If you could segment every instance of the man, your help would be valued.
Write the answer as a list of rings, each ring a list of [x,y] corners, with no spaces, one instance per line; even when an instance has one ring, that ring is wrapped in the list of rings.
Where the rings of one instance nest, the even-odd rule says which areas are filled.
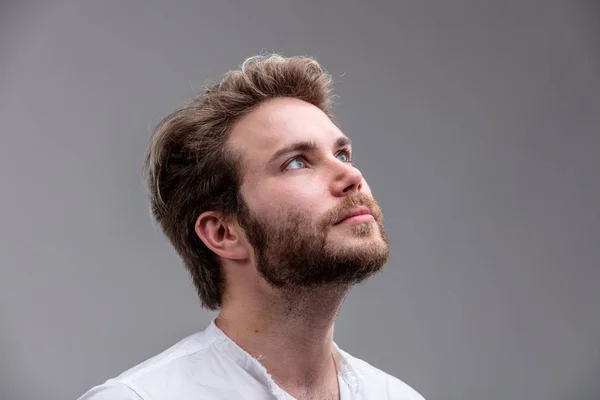
[[[239,70],[228,72],[218,85],[205,89],[202,94],[161,121],[152,139],[145,163],[145,175],[153,214],[191,274],[203,306],[220,312],[206,329],[187,338],[162,353],[87,392],[80,400],[140,400],[324,399],[423,400],[421,396],[404,383],[339,349],[333,340],[335,318],[350,288],[378,272],[389,258],[389,250],[380,209],[360,171],[353,166],[351,142],[340,130],[331,116],[331,78],[313,58],[272,55],[247,59]]]

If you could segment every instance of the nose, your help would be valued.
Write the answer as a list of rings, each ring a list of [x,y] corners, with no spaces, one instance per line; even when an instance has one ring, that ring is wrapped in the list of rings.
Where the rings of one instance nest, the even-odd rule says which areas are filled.
[[[336,167],[333,180],[332,178],[332,193],[336,196],[346,196],[355,192],[364,191],[366,184],[364,181],[362,174],[358,169],[351,164],[347,163],[342,163],[340,162]]]

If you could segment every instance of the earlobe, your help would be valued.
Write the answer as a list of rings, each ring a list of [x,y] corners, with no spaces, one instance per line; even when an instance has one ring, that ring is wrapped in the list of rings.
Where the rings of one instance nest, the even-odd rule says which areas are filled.
[[[216,254],[224,258],[231,259],[242,259],[248,256],[235,224],[225,219],[221,212],[208,211],[201,214],[197,219],[195,225],[195,233],[203,242],[206,246]]]

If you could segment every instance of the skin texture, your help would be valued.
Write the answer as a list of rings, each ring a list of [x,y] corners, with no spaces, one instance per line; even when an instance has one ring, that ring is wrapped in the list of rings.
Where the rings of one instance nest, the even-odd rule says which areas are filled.
[[[204,212],[196,221],[196,232],[206,245],[220,257],[225,277],[226,286],[221,309],[216,324],[239,345],[263,364],[279,386],[298,399],[338,399],[339,395],[336,367],[332,356],[335,319],[343,301],[351,287],[380,271],[390,255],[382,215],[361,172],[351,163],[351,148],[342,132],[318,107],[294,98],[275,98],[264,103],[240,120],[231,134],[227,145],[244,152],[242,194],[246,206],[238,220],[232,221],[213,211]],[[358,206],[368,206],[373,217],[363,216],[361,220],[337,222]],[[299,142],[312,142],[313,146],[273,157],[280,149]]]

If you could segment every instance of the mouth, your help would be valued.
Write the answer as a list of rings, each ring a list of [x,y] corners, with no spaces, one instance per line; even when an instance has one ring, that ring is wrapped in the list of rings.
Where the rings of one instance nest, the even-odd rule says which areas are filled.
[[[370,208],[366,206],[361,206],[354,209],[350,212],[344,215],[341,219],[337,221],[334,225],[339,225],[345,223],[358,223],[371,222],[375,220]]]

